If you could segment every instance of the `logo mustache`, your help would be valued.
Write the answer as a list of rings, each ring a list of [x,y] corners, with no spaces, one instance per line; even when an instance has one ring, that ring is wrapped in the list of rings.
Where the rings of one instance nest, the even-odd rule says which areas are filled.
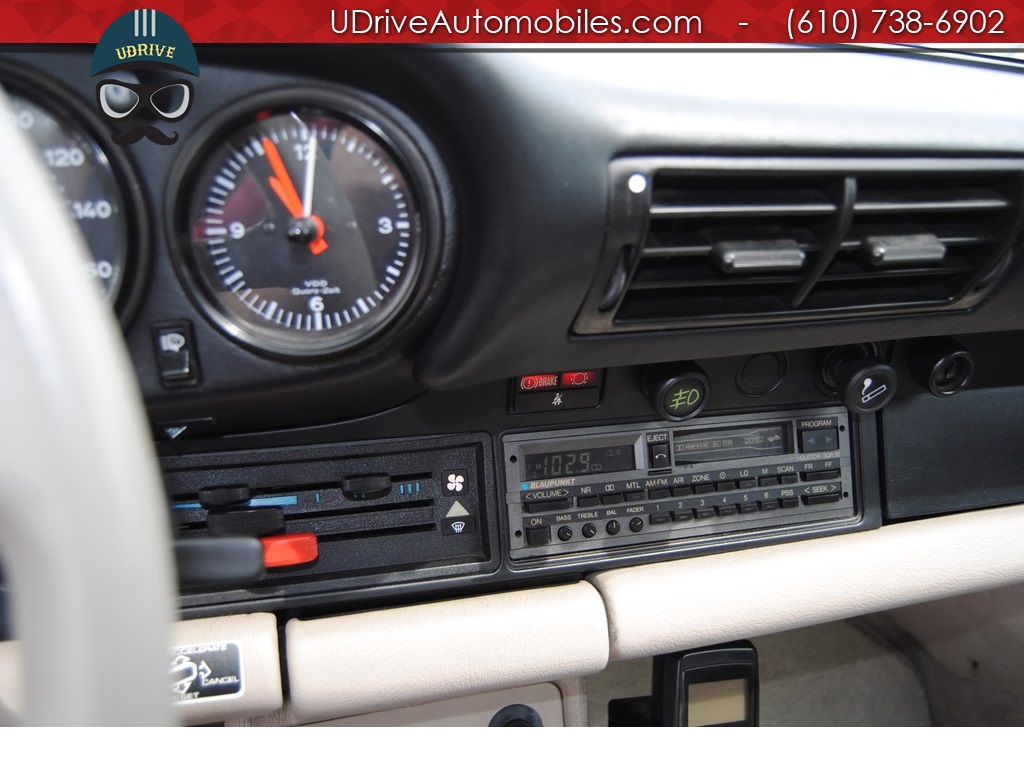
[[[178,138],[178,133],[174,131],[173,135],[166,134],[154,126],[148,125],[131,127],[122,134],[111,132],[111,139],[117,144],[123,146],[133,144],[145,138],[150,140],[157,144],[164,145],[174,144]]]

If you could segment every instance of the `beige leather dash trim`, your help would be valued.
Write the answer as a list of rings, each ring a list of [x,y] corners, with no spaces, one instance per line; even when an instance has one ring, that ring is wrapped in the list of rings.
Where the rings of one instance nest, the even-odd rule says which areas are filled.
[[[292,620],[286,626],[286,650],[293,710],[301,721],[321,720],[592,673],[604,668],[608,659],[608,636],[604,606],[595,588],[585,583],[478,597],[308,621]]]
[[[605,599],[610,625],[612,658],[616,660],[642,657],[801,627],[940,598],[1024,581],[1024,506],[1013,506],[896,524],[876,530],[653,565],[609,571],[589,578]]]

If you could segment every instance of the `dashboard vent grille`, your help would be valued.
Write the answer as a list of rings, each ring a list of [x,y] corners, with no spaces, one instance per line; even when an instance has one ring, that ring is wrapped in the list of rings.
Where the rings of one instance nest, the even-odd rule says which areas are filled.
[[[576,326],[577,333],[612,332],[795,320],[816,316],[849,316],[966,308],[981,300],[1010,257],[1021,214],[1023,164],[1006,161],[904,161],[746,160],[725,158],[700,161],[614,161],[612,170],[613,202],[606,257]]]
[[[1021,202],[1019,175],[934,173],[908,176],[868,175],[859,176],[851,224],[829,266],[802,306],[808,309],[886,305],[931,304],[942,306],[953,302],[982,275],[1006,246],[1006,234],[1015,227]],[[876,263],[870,244],[905,243],[911,248],[914,241],[930,243],[935,255]]]

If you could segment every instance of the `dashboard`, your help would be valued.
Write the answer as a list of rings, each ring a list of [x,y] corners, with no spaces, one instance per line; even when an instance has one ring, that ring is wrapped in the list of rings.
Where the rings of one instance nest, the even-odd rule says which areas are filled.
[[[272,612],[283,622],[559,586],[612,583],[620,571],[830,537],[854,538],[935,518],[1024,501],[1017,436],[1024,425],[1024,367],[1015,351],[1024,337],[1024,278],[1019,247],[1024,185],[1024,86],[1020,64],[1000,58],[892,48],[572,51],[529,49],[238,45],[198,47],[199,77],[128,71],[111,84],[90,75],[91,48],[0,49],[0,82],[13,98],[14,120],[34,138],[94,256],[86,268],[117,314],[147,410],[177,542],[183,620]],[[111,120],[132,107],[128,90],[149,98],[161,130],[125,146]],[[641,638],[628,654],[666,650]]]

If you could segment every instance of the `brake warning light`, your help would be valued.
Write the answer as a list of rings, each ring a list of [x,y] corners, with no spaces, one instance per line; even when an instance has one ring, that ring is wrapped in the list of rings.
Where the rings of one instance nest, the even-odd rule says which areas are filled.
[[[519,378],[519,391],[531,391],[554,388],[559,385],[559,376],[555,373],[527,375]]]

